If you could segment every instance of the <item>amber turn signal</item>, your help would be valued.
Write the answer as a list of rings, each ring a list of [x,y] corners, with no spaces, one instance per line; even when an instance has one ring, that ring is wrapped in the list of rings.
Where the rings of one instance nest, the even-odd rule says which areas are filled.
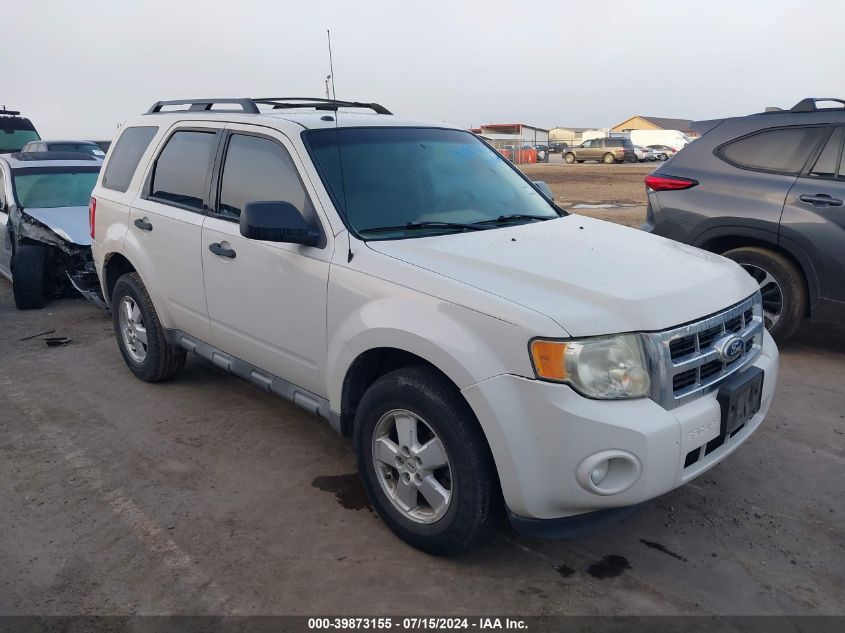
[[[567,380],[568,376],[566,370],[564,358],[567,347],[567,343],[558,341],[538,340],[540,339],[531,342],[531,355],[535,371],[538,377],[549,380],[562,381]]]

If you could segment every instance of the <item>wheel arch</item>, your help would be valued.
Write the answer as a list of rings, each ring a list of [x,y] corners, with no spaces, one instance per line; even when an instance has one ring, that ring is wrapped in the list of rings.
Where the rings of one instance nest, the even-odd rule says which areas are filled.
[[[767,249],[784,256],[793,263],[803,276],[807,302],[807,317],[812,316],[813,308],[818,299],[818,290],[816,273],[811,261],[800,250],[789,248],[769,238],[770,234],[766,232],[749,231],[741,233],[736,232],[724,233],[709,233],[696,240],[695,246],[719,254],[736,248],[747,247],[755,247]]]
[[[103,278],[102,282],[105,301],[110,307],[112,293],[119,278],[125,274],[132,272],[137,272],[136,268],[128,258],[121,253],[113,252],[106,256],[103,267]]]

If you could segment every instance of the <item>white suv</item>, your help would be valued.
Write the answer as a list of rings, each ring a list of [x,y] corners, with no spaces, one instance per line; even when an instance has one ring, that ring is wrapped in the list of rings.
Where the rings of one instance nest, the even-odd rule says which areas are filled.
[[[504,503],[513,525],[531,534],[551,534],[571,529],[574,516],[633,505],[671,490],[706,471],[742,444],[761,422],[771,403],[778,367],[778,350],[763,326],[757,283],[736,264],[722,257],[632,229],[566,213],[497,152],[468,131],[395,117],[378,104],[286,99],[221,99],[156,103],[147,114],[127,121],[110,151],[90,204],[93,253],[105,297],[110,301],[118,346],[129,368],[144,381],[161,381],[179,372],[188,350],[327,419],[336,431],[353,438],[361,478],[379,515],[401,539],[429,552],[449,554],[479,541],[492,527]]]

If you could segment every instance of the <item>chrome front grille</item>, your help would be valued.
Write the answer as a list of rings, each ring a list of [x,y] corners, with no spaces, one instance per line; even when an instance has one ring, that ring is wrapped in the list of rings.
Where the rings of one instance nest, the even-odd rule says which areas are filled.
[[[760,293],[756,293],[747,299],[723,311],[695,322],[660,332],[642,334],[652,367],[652,398],[666,409],[671,409],[714,390],[729,376],[751,364],[760,352],[764,328]],[[722,350],[737,339],[742,341],[741,353],[733,358]]]

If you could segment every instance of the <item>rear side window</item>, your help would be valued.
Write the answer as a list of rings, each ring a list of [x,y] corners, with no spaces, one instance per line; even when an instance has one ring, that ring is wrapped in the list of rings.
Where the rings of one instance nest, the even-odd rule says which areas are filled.
[[[106,188],[122,192],[127,190],[140,160],[158,130],[157,126],[145,126],[141,127],[131,127],[123,131],[111,153],[103,178],[102,184]]]
[[[309,222],[315,222],[315,212],[308,196],[300,180],[295,166],[285,148],[270,139],[240,134],[232,134],[229,142],[221,179],[218,213],[226,218],[238,219],[246,203],[256,201],[285,201],[295,205]]]
[[[753,134],[728,143],[720,147],[717,152],[724,160],[737,166],[749,169],[789,174],[798,174],[803,167],[822,131],[822,128],[775,128]]]
[[[810,173],[814,176],[825,178],[834,178],[842,174],[841,155],[843,140],[843,134],[845,134],[845,128],[839,127],[835,129],[815,163]]]
[[[178,131],[172,135],[159,155],[154,168],[150,190],[152,199],[193,210],[202,210],[207,193],[208,177],[212,158],[217,146],[217,135],[215,131],[187,131]]]

